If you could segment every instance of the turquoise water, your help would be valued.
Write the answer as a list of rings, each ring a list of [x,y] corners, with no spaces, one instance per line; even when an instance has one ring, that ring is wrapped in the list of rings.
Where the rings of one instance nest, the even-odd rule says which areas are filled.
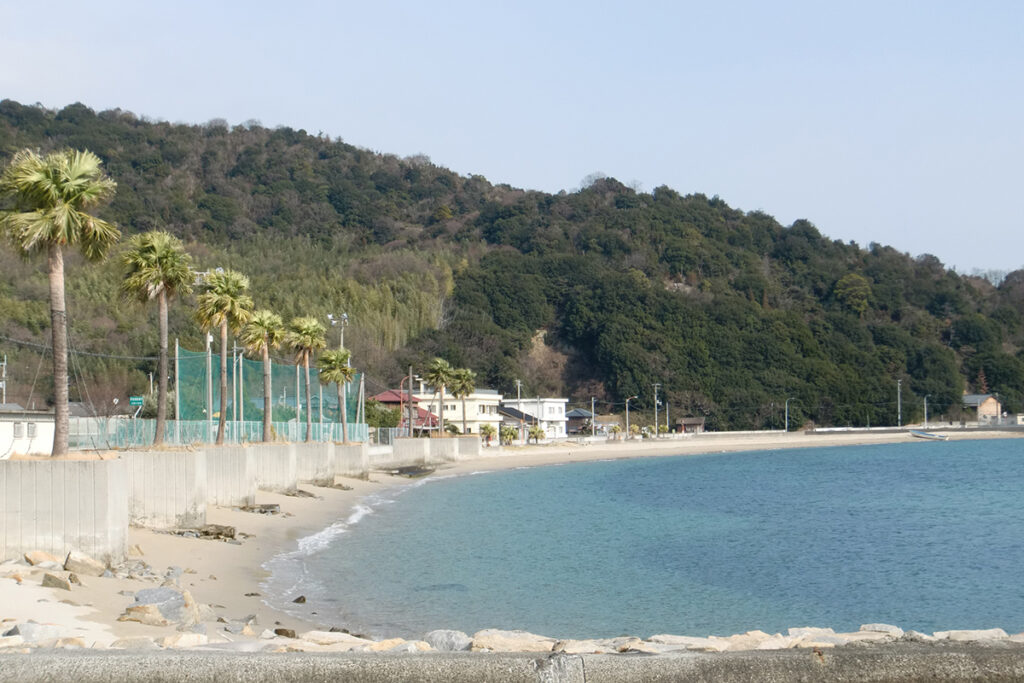
[[[1001,627],[1012,633],[1024,628],[1024,443],[1013,439],[790,450],[599,462],[524,469],[428,481],[372,499],[346,519],[268,564],[274,575],[266,587],[281,607],[301,593],[318,621],[378,635],[416,636],[439,627],[473,632],[482,628],[523,629],[557,637],[603,637],[630,634],[726,635],[758,628],[770,632],[808,625],[855,631],[861,623],[884,622],[929,632],[940,629]]]

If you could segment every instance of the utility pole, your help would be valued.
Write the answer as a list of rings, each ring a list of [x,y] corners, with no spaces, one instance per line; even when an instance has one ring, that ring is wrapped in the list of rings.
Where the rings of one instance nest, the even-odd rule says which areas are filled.
[[[629,410],[629,401],[637,398],[637,396],[631,396],[626,399],[625,403],[625,407],[626,435],[627,439],[631,438],[630,435]]]
[[[929,395],[924,396],[924,428],[927,429],[928,425],[928,399]]]
[[[206,365],[207,387],[207,412],[208,430],[207,441],[212,442],[213,418],[212,403],[213,405],[212,378],[212,362],[211,345],[213,338],[212,334],[208,333],[206,339]]]
[[[591,428],[592,426],[591,434],[592,438],[596,436],[596,428],[595,399],[596,398],[592,397],[591,402]]]
[[[786,399],[785,404],[785,431],[788,432],[788,417],[789,413],[788,408],[789,402],[794,399],[791,397]]]
[[[409,400],[408,413],[408,436],[411,437],[414,435],[414,411],[412,386],[413,382],[413,370],[412,365],[410,365],[408,378],[409,382],[408,395]]]
[[[521,389],[522,381],[516,378],[517,398],[516,406],[520,413],[520,426],[519,433],[521,446],[524,442],[524,421],[523,417],[524,413],[521,401]]]
[[[659,423],[658,418],[658,388],[662,385],[659,383],[654,383],[652,384],[654,391],[654,433],[653,438],[657,438],[658,434],[658,427]]]
[[[665,412],[666,424],[666,434],[672,433],[671,432],[669,418],[669,413],[670,405],[668,401],[666,401],[666,408]]]
[[[0,392],[2,392],[2,398],[0,398],[0,404],[6,404],[6,377],[7,357],[5,353],[2,363],[0,363]]]
[[[902,418],[901,395],[901,390],[902,380],[898,379],[897,382],[897,392],[898,390],[897,398],[898,420],[898,427],[902,427]]]
[[[345,328],[349,322],[348,314],[343,312],[340,316],[336,317],[332,314],[328,314],[327,317],[332,327],[336,325],[340,326],[340,331],[339,350],[344,350],[344,338]],[[339,407],[340,412],[339,417],[343,414],[347,419],[347,404],[348,384],[346,381],[342,388],[341,397],[342,403]],[[351,366],[350,359],[346,363],[347,366]]]

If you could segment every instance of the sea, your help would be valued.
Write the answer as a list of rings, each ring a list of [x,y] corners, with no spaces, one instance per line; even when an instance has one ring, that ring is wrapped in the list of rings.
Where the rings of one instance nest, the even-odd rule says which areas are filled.
[[[1024,440],[1004,439],[798,449],[601,461],[422,479],[369,498],[330,527],[299,542],[298,548],[269,560],[265,591],[269,604],[315,621],[378,637],[418,637],[434,628],[473,632],[486,628],[520,629],[558,638],[613,637],[628,634],[726,635],[758,629],[771,633],[802,626],[833,627],[838,633],[877,621],[920,631],[1001,627],[1012,634],[1024,629]],[[307,597],[304,605],[291,602],[298,594]]]

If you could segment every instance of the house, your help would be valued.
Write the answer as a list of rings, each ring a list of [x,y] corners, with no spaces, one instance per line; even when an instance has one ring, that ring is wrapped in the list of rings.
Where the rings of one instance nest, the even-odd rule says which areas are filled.
[[[369,398],[376,401],[386,408],[400,411],[399,429],[408,435],[409,419],[409,402],[411,397],[413,404],[412,434],[434,431],[438,430],[438,416],[418,405],[419,400],[414,394],[410,395],[410,392],[390,389]]]
[[[413,399],[426,408],[432,415],[440,415],[440,405],[443,400],[445,422],[458,428],[461,433],[465,425],[465,434],[479,434],[483,425],[491,425],[497,433],[501,423],[501,418],[497,411],[503,397],[499,392],[489,389],[477,389],[465,397],[455,397],[446,388],[443,398],[434,390],[421,380],[418,391],[413,393]]]
[[[996,396],[989,394],[965,394],[962,398],[962,405],[966,408],[974,410],[976,414],[976,421],[983,424],[999,423],[1002,410],[1001,404]]]
[[[590,433],[593,422],[594,414],[586,409],[576,408],[569,411],[564,415],[567,419],[567,430],[568,434]]]
[[[55,427],[54,413],[50,411],[28,410],[15,403],[0,404],[0,459],[7,459],[16,454],[47,454],[52,452]]]
[[[703,433],[705,425],[705,417],[685,417],[676,419],[674,431],[682,433]]]
[[[565,438],[567,434],[567,427],[566,406],[568,402],[568,398],[542,398],[538,397],[529,399],[508,399],[501,401],[502,408],[511,408],[523,414],[527,425],[538,424],[544,431],[547,438]]]

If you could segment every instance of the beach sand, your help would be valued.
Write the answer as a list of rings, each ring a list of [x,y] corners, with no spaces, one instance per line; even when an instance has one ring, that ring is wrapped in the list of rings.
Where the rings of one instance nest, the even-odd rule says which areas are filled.
[[[190,538],[138,528],[129,530],[129,546],[138,546],[143,555],[129,560],[143,560],[161,577],[170,567],[181,567],[180,587],[189,590],[197,602],[213,606],[217,615],[232,621],[256,615],[255,635],[243,636],[210,629],[210,640],[250,640],[265,629],[286,628],[299,632],[345,625],[317,620],[316,606],[307,603],[302,610],[308,619],[295,617],[266,605],[259,584],[268,576],[262,565],[276,555],[296,549],[298,541],[344,519],[363,498],[388,488],[409,484],[409,479],[373,471],[367,480],[340,478],[336,482],[349,490],[301,485],[308,498],[259,491],[256,502],[280,504],[281,514],[267,515],[210,506],[207,511],[208,523],[235,526],[241,544]],[[123,593],[161,585],[132,578],[81,577],[82,584],[67,591],[39,586],[45,570],[8,562],[0,565],[0,634],[10,625],[28,620],[59,625],[70,634],[80,636],[87,646],[106,646],[117,639],[138,636],[157,638],[176,635],[174,626],[158,627],[116,620],[133,600]],[[485,458],[441,465],[434,476],[598,460],[805,447],[841,446],[917,441],[906,433],[888,432],[823,433],[775,432],[754,434],[704,434],[663,441],[616,441],[586,445],[572,443],[484,449]],[[950,439],[1019,438],[1017,432],[951,432]]]

